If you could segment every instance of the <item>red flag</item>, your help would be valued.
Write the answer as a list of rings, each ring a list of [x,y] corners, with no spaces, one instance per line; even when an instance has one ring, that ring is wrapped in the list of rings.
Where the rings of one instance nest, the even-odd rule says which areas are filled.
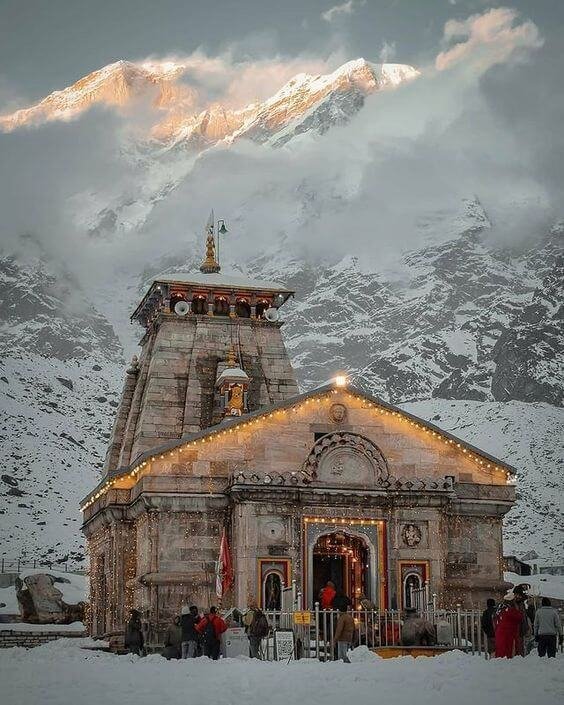
[[[216,582],[216,595],[220,600],[227,593],[231,586],[233,581],[233,572],[231,558],[226,531],[224,527],[221,539],[218,564],[217,563]]]

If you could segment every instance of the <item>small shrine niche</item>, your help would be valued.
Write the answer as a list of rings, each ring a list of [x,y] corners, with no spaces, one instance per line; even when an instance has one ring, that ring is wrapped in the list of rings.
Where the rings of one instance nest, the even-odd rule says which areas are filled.
[[[216,387],[221,397],[224,417],[237,417],[242,415],[248,411],[248,394],[250,379],[244,370],[238,364],[234,350],[231,349],[224,368],[218,375],[216,382]]]

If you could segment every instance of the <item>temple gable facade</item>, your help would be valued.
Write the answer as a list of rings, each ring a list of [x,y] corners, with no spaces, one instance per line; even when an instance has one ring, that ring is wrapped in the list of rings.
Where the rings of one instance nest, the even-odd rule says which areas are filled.
[[[313,608],[321,586],[330,579],[357,603],[363,594],[382,610],[408,607],[413,590],[427,584],[441,606],[477,606],[504,589],[502,570],[502,519],[515,500],[511,467],[433,425],[339,379],[300,396],[280,332],[280,308],[292,293],[280,285],[230,280],[218,274],[208,240],[208,271],[199,276],[156,280],[134,314],[145,328],[141,356],[129,368],[101,483],[83,500],[84,527],[90,555],[91,629],[96,636],[122,632],[129,609],[136,607],[159,634],[186,603],[202,607],[216,603],[216,571],[222,534],[228,536],[233,566],[233,582],[221,605],[243,607],[255,598],[266,609],[280,609],[283,588],[294,581],[305,608]]]

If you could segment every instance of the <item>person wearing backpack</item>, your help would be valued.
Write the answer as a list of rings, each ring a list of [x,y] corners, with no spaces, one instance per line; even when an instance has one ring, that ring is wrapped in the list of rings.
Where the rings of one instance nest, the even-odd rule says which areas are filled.
[[[269,635],[270,627],[268,621],[264,613],[255,602],[252,602],[249,610],[245,616],[245,623],[247,626],[247,635],[249,640],[250,654],[250,658],[261,658],[260,646],[263,638]]]
[[[226,631],[227,627],[226,623],[217,612],[217,608],[213,605],[196,626],[196,630],[203,638],[203,645],[204,655],[214,660],[219,660],[221,641],[220,643],[221,634]]]
[[[182,659],[197,657],[198,637],[196,627],[200,620],[197,607],[193,605],[190,608],[186,606],[182,607],[182,613],[180,622],[182,635],[181,638],[181,647]]]

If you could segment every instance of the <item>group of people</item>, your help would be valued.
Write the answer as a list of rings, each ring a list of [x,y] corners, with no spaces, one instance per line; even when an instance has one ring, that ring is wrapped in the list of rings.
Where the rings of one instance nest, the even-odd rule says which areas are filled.
[[[482,615],[481,622],[482,629],[487,639],[487,649],[489,654],[498,658],[511,658],[518,655],[526,656],[530,651],[536,641],[538,656],[556,657],[558,640],[562,643],[563,636],[560,616],[548,597],[542,597],[541,606],[536,609],[529,599],[524,585],[519,585],[508,591],[498,606],[493,598],[487,599],[487,606]]]
[[[215,606],[210,607],[202,616],[196,605],[182,607],[181,614],[176,617],[166,631],[162,655],[168,659],[186,659],[204,655],[214,660],[219,659],[221,648],[221,636],[228,628],[226,621],[222,618]],[[244,615],[236,615],[235,624],[243,624],[249,640],[249,655],[253,658],[261,658],[260,646],[263,638],[267,636],[270,630],[267,618],[253,600],[250,607]],[[145,652],[146,640],[140,612],[133,609],[125,630],[125,647],[127,651],[142,656]]]
[[[527,656],[535,640],[539,656],[555,657],[559,640],[562,645],[563,633],[560,617],[548,598],[542,598],[541,606],[536,609],[528,597],[525,584],[508,591],[499,605],[494,599],[489,599],[481,618],[481,626],[487,640],[487,650],[491,657],[510,658],[516,655]],[[221,637],[228,625],[213,605],[201,616],[197,606],[184,607],[166,631],[163,654],[166,658],[185,659],[203,655],[215,660],[220,657]],[[319,592],[321,610],[336,610],[339,616],[333,623],[332,647],[338,659],[347,661],[347,654],[355,644],[357,626],[350,611],[352,604],[350,598],[330,580]],[[414,608],[407,608],[400,633],[386,636],[386,640],[406,646],[431,646],[436,644],[435,626],[423,616],[419,616]],[[253,599],[245,614],[236,613],[233,620],[236,626],[244,626],[249,642],[249,655],[253,658],[261,658],[261,644],[270,631],[269,621]],[[144,655],[146,638],[139,610],[132,610],[125,631],[125,647],[131,653]],[[375,606],[362,594],[360,603],[363,610],[372,611]]]
[[[162,654],[169,659],[184,659],[204,655],[215,660],[219,658],[221,634],[228,628],[226,624],[214,605],[201,616],[196,606],[182,608],[181,615],[175,617],[173,622],[168,628],[165,635],[164,648]],[[129,653],[140,655],[145,653],[146,640],[140,612],[134,609],[130,612],[130,617],[125,630],[125,647]]]
[[[330,580],[319,592],[319,602],[321,610],[337,610],[339,614],[335,625],[332,646],[339,660],[347,661],[347,654],[355,644],[356,632],[358,627],[360,642],[362,642],[362,622],[357,628],[353,616],[349,611],[352,605],[351,599]],[[436,642],[435,629],[433,624],[423,617],[419,616],[415,608],[407,608],[400,634],[399,625],[391,622],[378,625],[387,643],[396,643],[400,640],[402,645],[409,646],[433,646]],[[375,611],[375,605],[362,593],[359,598],[361,609],[370,612]]]

